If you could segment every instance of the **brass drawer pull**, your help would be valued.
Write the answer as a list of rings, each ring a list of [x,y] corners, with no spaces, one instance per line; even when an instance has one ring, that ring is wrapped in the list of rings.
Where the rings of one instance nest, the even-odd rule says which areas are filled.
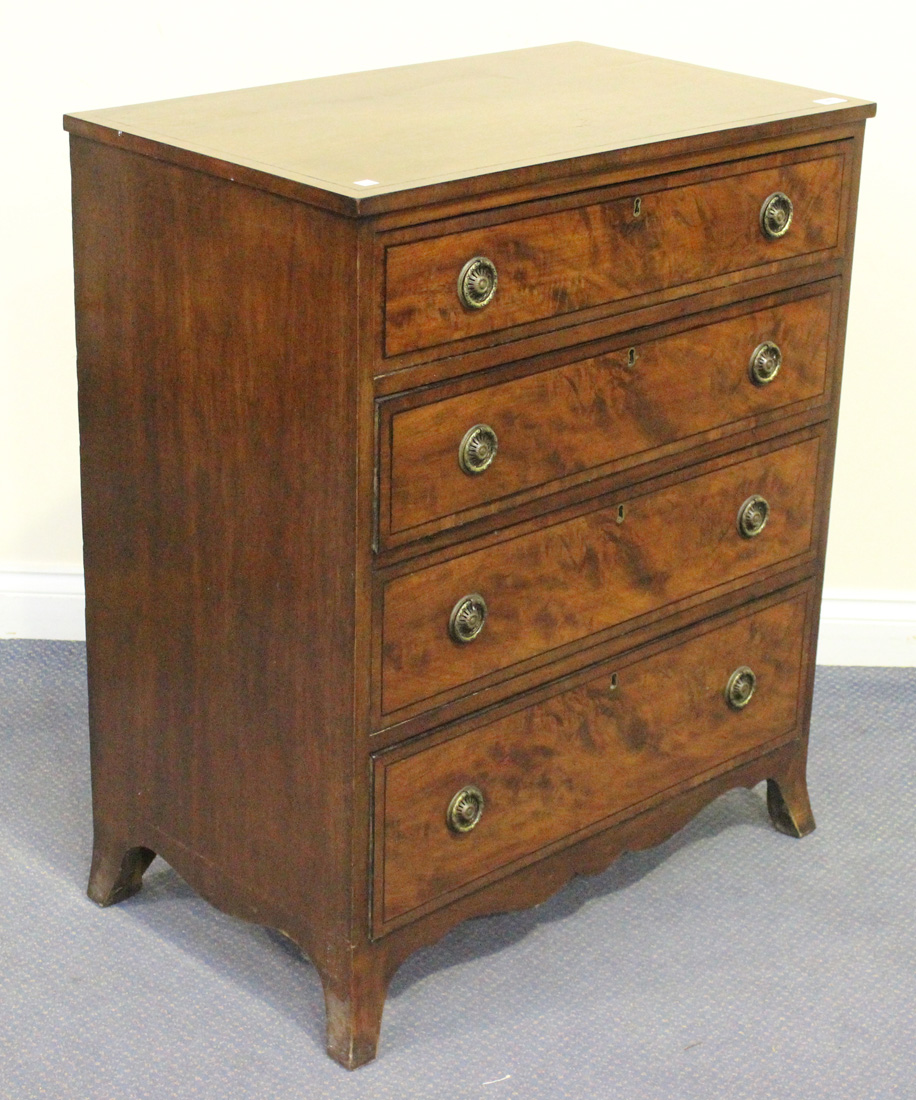
[[[452,798],[447,811],[446,818],[448,826],[456,833],[463,834],[472,830],[480,821],[484,807],[484,796],[478,787],[469,785],[458,791]]]
[[[791,224],[793,216],[793,204],[787,195],[781,192],[776,192],[765,198],[760,211],[760,224],[763,235],[769,239],[779,239],[787,233]]]
[[[498,447],[498,439],[496,433],[492,427],[486,424],[476,424],[466,432],[459,446],[459,465],[463,472],[469,475],[475,475],[483,473],[492,463],[496,455]]]
[[[470,309],[482,309],[493,299],[497,289],[498,278],[495,264],[486,257],[478,256],[468,261],[462,269],[458,279],[458,296],[464,306]]]
[[[739,509],[737,519],[737,527],[741,536],[748,539],[755,537],[762,532],[768,520],[770,507],[766,499],[758,495],[754,495],[746,499]]]
[[[781,349],[775,342],[765,341],[755,348],[750,358],[749,373],[751,381],[758,386],[763,386],[773,381],[780,370],[782,359]]]
[[[740,666],[730,676],[725,689],[725,698],[731,709],[740,710],[746,707],[754,693],[756,686],[756,675],[749,666]]]
[[[452,610],[449,623],[449,633],[453,640],[460,643],[468,643],[476,639],[480,634],[484,626],[487,615],[487,604],[480,594],[474,593],[465,596],[457,602]]]

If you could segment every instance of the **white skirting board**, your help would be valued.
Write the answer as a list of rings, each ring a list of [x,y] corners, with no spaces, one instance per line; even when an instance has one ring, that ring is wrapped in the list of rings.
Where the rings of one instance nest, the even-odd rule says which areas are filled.
[[[916,666],[916,590],[824,588],[816,663],[827,665]]]
[[[85,640],[85,598],[83,573],[17,572],[0,570],[0,639],[18,638],[68,640]]]
[[[916,590],[851,589],[824,589],[817,660],[820,665],[916,666]],[[83,576],[78,573],[20,572],[0,571],[0,638],[36,638],[66,640],[85,640]]]

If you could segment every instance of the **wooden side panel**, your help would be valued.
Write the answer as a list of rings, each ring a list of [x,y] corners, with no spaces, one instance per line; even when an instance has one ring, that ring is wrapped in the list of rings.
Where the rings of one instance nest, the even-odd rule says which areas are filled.
[[[465,554],[390,581],[385,589],[382,656],[382,711],[387,713],[557,648],[688,597],[699,599],[717,586],[807,552],[812,545],[820,439],[815,438],[693,478],[658,491],[632,497],[563,522]],[[471,643],[455,643],[448,634],[449,617],[455,603],[470,592],[482,595],[489,609],[483,632]],[[772,507],[767,527],[755,538],[740,537],[735,519],[741,503],[754,494],[763,495]]]
[[[718,178],[652,192],[650,180],[641,194],[389,247],[387,251],[385,354],[390,356],[663,290],[674,296],[688,293],[690,284],[837,247],[842,213],[844,157],[833,145],[834,155],[754,171],[755,161],[732,167]],[[500,277],[495,298],[483,309],[465,309],[458,298],[457,279],[465,262],[480,254],[494,262]],[[762,202],[775,191],[788,193],[795,207],[790,231],[776,240],[767,239],[761,231],[759,218]]]
[[[557,842],[574,840],[604,819],[723,764],[764,743],[791,737],[797,727],[807,601],[803,594],[641,660],[632,658],[611,680],[617,666],[610,664],[583,684],[465,734],[388,762],[383,755],[376,764],[384,802],[378,871],[384,874],[383,919],[387,921]],[[483,816],[471,832],[461,835],[449,829],[445,813],[454,794],[469,784],[479,788],[484,798]],[[745,709],[734,711],[724,699],[728,679],[738,666],[752,667],[758,683]]]
[[[777,409],[826,395],[827,356],[833,296],[827,293],[693,328],[661,339],[636,340],[632,349],[620,349],[443,399],[441,389],[428,392],[424,405],[394,413],[391,419],[390,471],[383,470],[382,500],[390,477],[390,528],[393,533],[500,499],[510,505],[512,495],[629,456],[651,459],[658,448]],[[496,458],[482,474],[468,475],[458,466],[459,443],[467,430],[482,422],[493,428],[499,441]],[[783,366],[771,384],[754,385],[748,372],[751,354],[765,341],[774,341],[782,351]]]
[[[203,893],[228,908],[285,928],[308,948],[333,925],[343,946],[349,913],[353,714],[355,445],[355,415],[354,223],[279,197],[77,138],[72,139],[82,478],[94,807],[98,842],[142,844],[162,853]]]

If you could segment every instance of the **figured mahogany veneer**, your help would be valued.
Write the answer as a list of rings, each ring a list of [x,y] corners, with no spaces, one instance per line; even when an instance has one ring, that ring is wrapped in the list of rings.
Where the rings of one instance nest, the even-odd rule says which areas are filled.
[[[389,247],[386,254],[386,352],[389,356],[523,323],[651,293],[687,294],[689,285],[737,272],[751,278],[755,267],[837,248],[843,199],[844,151],[829,147],[786,154],[728,165],[705,173],[716,178],[657,191],[653,180],[629,196],[537,217],[508,220],[513,212],[502,212],[499,224],[456,233],[441,230],[431,239]],[[492,261],[500,274],[497,294],[490,308],[478,311],[464,310],[455,293],[456,274],[467,260],[479,253]],[[791,192],[798,222],[796,233],[767,241],[760,232],[759,211],[766,197],[779,190]],[[791,163],[805,154],[813,159]]]
[[[819,461],[819,437],[692,477],[643,496],[636,490],[598,509],[480,549],[462,546],[460,554],[438,565],[414,569],[385,585],[382,631],[381,705],[384,715],[462,684],[469,690],[476,678],[597,633],[624,621],[688,598],[705,599],[717,587],[808,552],[812,544]],[[470,592],[485,598],[489,610],[483,632],[470,644],[456,643],[448,633],[449,614],[457,601]],[[736,520],[740,505],[756,493],[764,497],[772,509],[765,529],[754,538],[740,535]]]
[[[526,708],[416,751],[396,750],[376,758],[377,835],[375,852],[377,919],[379,929],[416,908],[438,901],[501,867],[536,856],[543,848],[578,834],[691,778],[698,780],[759,745],[789,739],[796,733],[806,616],[810,611],[810,590],[640,660],[639,654],[589,670],[586,681]],[[442,808],[471,777],[486,798],[483,814],[473,833],[460,836],[448,827]],[[749,666],[758,678],[752,705],[738,711],[728,705],[724,690],[736,666]]]
[[[870,103],[578,43],[70,116],[94,841],[88,894],[103,906],[131,897],[157,852],[218,907],[285,932],[313,961],[325,989],[328,1053],[350,1069],[374,1058],[388,981],[405,957],[467,917],[539,903],[576,874],[598,872],[623,851],[658,844],[725,789],[764,782],[775,827],[797,837],[814,828],[804,776],[861,148]],[[458,275],[476,255],[496,263],[497,293],[481,310],[461,303]],[[483,473],[458,464],[467,430],[485,423],[499,447]],[[793,221],[782,237],[763,233],[760,207],[775,192],[792,200]],[[779,345],[782,366],[771,381],[750,378],[750,356],[764,343]],[[738,510],[754,496],[770,504],[760,533],[739,532]]]

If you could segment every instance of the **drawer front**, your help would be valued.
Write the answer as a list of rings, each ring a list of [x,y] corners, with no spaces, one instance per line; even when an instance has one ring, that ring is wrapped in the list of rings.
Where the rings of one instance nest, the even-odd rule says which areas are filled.
[[[460,523],[461,513],[499,500],[511,505],[511,495],[582,473],[612,462],[624,465],[651,459],[673,444],[693,445],[701,433],[723,434],[730,425],[824,395],[833,295],[824,293],[634,345],[444,399],[434,389],[425,405],[394,413],[390,422],[390,468],[382,472],[383,493],[390,486],[390,532],[395,533],[448,517]],[[480,424],[492,431],[497,453],[489,462],[469,460],[465,438]],[[753,375],[750,362],[759,348],[775,344],[782,362],[771,382],[759,370]]]
[[[382,711],[386,715],[594,634],[806,552],[811,546],[819,451],[818,438],[811,439],[723,467],[641,496],[634,495],[584,514],[389,580],[383,594]],[[454,641],[449,623],[464,597],[482,596],[487,609],[483,630],[471,641]],[[744,501],[759,494],[771,506],[767,524],[757,536],[744,537],[738,532],[737,514]]]
[[[765,743],[788,739],[795,733],[804,649],[807,597],[803,593],[643,659],[631,657],[603,667],[578,686],[488,724],[407,756],[403,752],[377,758],[377,876],[383,920],[387,922],[568,838],[578,839],[588,830],[678,784],[707,773]],[[446,818],[454,795],[468,786],[481,792],[484,811],[471,831],[458,833]],[[750,667],[756,682],[748,703],[738,710],[726,700],[727,688],[734,671]]]
[[[697,283],[738,272],[749,278],[758,266],[837,247],[839,233],[844,157],[833,145],[834,155],[818,155],[807,161],[754,170],[755,161],[726,166],[727,176],[640,194],[638,209],[632,196],[388,247],[386,251],[385,354],[390,356],[661,291],[669,298],[695,292]],[[467,308],[459,298],[458,281],[465,264],[480,255],[495,263],[498,284],[492,300],[481,308]],[[767,198],[778,191],[788,196],[794,207],[789,231],[773,240],[763,234],[760,209]]]

